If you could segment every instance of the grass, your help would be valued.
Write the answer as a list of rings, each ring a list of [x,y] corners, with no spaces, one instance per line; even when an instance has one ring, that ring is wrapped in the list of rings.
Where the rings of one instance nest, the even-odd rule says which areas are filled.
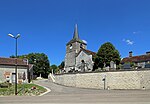
[[[18,84],[17,87],[18,94],[16,95],[25,96],[23,95],[28,96],[36,96],[41,94],[47,91],[46,90],[46,89],[42,87],[35,84]],[[14,95],[14,88],[15,90],[14,85],[9,86],[11,87],[5,88],[0,88],[0,96],[5,96]]]

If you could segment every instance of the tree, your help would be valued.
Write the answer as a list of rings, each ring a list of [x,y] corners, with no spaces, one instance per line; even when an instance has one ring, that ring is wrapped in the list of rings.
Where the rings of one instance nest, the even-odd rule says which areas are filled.
[[[49,73],[50,73],[50,68],[49,67],[50,65],[47,55],[43,53],[28,53],[30,54],[18,56],[18,58],[25,59],[23,58],[27,58],[29,63],[29,64],[33,64],[33,74],[39,76],[41,74],[42,77],[47,78]],[[12,57],[11,55],[10,57]],[[13,58],[15,58],[14,56]]]
[[[112,46],[114,45],[109,42],[107,42],[102,45],[101,46],[98,51],[96,55],[96,58],[94,59],[95,63],[95,66],[102,68],[103,68],[105,64],[105,66],[110,66],[110,61],[113,61],[117,64],[115,65],[119,65],[121,59],[120,56],[119,51],[114,48],[116,47]]]
[[[43,53],[34,53],[36,54],[30,53],[32,54],[29,54],[30,59],[29,62],[32,62],[34,65],[34,70],[33,68],[34,74],[39,75],[41,74],[42,77],[48,77],[48,75],[50,72],[49,65],[50,67],[50,65],[47,55],[46,55]]]
[[[54,64],[50,66],[51,73],[52,71],[54,74],[58,72],[59,70],[57,66],[58,65],[54,65]]]
[[[10,57],[10,58],[14,58],[17,57],[13,55],[11,56]]]
[[[65,62],[63,60],[59,66],[58,65],[59,69],[63,69],[65,65]]]

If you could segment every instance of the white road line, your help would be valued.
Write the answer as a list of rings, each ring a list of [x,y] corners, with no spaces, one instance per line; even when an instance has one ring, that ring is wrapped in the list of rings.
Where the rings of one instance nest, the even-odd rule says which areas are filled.
[[[44,87],[47,91],[39,95],[40,96],[42,96],[52,91],[48,88],[43,86],[41,87]]]
[[[37,85],[41,86],[47,90],[47,91],[37,96],[42,96],[52,91],[48,88],[39,84],[35,83]]]

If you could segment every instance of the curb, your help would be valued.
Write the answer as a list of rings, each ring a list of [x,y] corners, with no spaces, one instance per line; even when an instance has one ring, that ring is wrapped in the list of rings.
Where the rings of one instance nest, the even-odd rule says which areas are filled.
[[[39,84],[35,83],[37,85],[41,86],[47,90],[47,91],[37,96],[42,96],[52,91],[48,88]]]
[[[43,86],[41,87],[44,87],[47,91],[37,96],[42,96],[52,91],[48,88]],[[41,86],[41,85],[40,84],[40,86]]]

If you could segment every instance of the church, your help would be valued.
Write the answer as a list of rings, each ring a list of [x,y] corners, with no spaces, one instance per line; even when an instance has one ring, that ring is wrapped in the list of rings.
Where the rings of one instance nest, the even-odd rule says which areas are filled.
[[[89,50],[87,50],[87,43],[79,38],[78,29],[77,25],[76,23],[73,36],[73,40],[72,38],[66,45],[66,48],[65,63],[64,71],[67,73],[70,72],[88,72],[92,71],[94,63],[93,61],[93,57],[97,54],[96,53]]]

